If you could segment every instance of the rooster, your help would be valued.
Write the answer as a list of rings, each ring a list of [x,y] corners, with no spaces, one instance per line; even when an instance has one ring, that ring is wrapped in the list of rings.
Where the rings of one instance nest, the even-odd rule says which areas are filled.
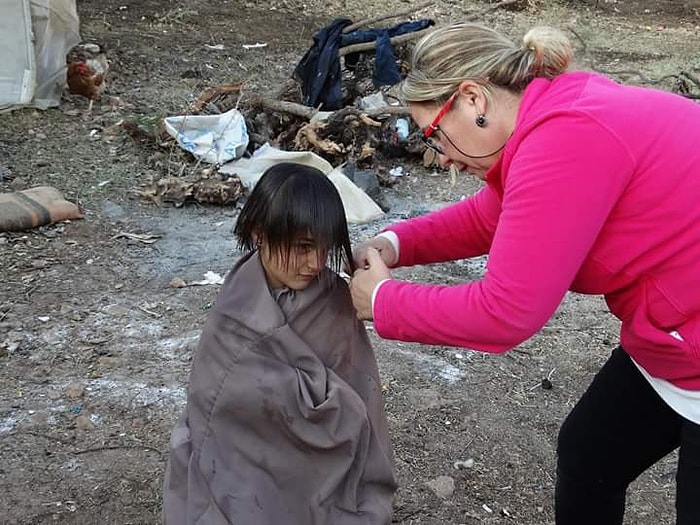
[[[109,64],[103,46],[96,44],[81,44],[73,48],[67,59],[67,85],[71,94],[79,94],[89,99],[88,113],[91,112],[94,101],[99,100],[105,87],[105,79],[109,69]]]

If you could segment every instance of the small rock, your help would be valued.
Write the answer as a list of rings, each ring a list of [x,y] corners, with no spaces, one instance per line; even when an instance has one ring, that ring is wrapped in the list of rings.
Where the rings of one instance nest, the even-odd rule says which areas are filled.
[[[27,187],[27,183],[24,178],[19,177],[15,177],[9,184],[10,189],[15,190],[15,191],[23,189]]]
[[[30,416],[30,420],[33,426],[41,426],[46,424],[48,419],[47,414],[44,412],[39,412],[35,413]]]
[[[83,415],[75,417],[75,421],[76,426],[79,430],[88,431],[93,430],[95,427],[88,417]]]
[[[444,499],[452,496],[454,492],[455,488],[454,483],[454,478],[447,476],[440,476],[426,483],[429,488],[439,497]]]
[[[109,369],[115,368],[121,365],[121,359],[117,357],[104,356],[99,358],[97,364],[99,368],[104,370]]]
[[[47,396],[50,400],[55,401],[61,398],[62,396],[61,392],[51,390],[47,395]]]
[[[131,424],[132,428],[141,428],[144,426],[144,422],[143,419],[139,418],[135,418],[137,419],[132,420]]]
[[[49,264],[47,260],[41,259],[36,259],[31,261],[30,266],[35,269],[39,269],[46,268]]]
[[[126,306],[118,304],[114,304],[112,305],[106,306],[104,310],[109,314],[115,316],[124,316],[129,314],[131,309]]]
[[[82,398],[84,394],[85,390],[85,385],[78,383],[72,383],[65,388],[65,393],[68,398],[72,400],[76,400]]]
[[[170,287],[177,288],[183,288],[187,286],[187,283],[182,279],[177,277],[172,279],[169,283]]]
[[[10,171],[10,170],[3,166],[0,166],[0,183],[12,180],[14,177]]]
[[[454,468],[458,470],[460,469],[464,469],[473,468],[474,464],[474,459],[470,458],[466,460],[461,460],[454,462]]]

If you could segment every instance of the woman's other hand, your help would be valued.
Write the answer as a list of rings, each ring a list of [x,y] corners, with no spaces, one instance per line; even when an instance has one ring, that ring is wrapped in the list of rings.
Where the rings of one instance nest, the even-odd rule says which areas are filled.
[[[371,247],[378,252],[386,267],[390,267],[394,265],[396,261],[396,252],[392,243],[386,237],[380,236],[376,236],[358,245],[353,252],[353,258],[357,269],[364,269],[369,265],[368,258],[368,251]]]
[[[377,285],[382,281],[393,278],[379,250],[369,245],[364,251],[363,264],[360,264],[349,284],[351,294],[354,306],[357,312],[357,317],[362,320],[373,320],[372,301],[372,295]],[[393,248],[388,240],[384,239],[389,246],[388,248],[393,254]]]

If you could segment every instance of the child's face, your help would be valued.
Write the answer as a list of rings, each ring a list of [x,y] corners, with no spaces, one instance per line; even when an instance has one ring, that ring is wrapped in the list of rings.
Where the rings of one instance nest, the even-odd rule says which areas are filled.
[[[277,250],[272,250],[263,238],[260,248],[261,259],[270,288],[280,288],[285,287],[295,290],[303,290],[316,278],[325,265],[327,254],[325,250],[319,249],[313,239],[305,237],[299,237],[293,242],[288,253],[281,252]]]

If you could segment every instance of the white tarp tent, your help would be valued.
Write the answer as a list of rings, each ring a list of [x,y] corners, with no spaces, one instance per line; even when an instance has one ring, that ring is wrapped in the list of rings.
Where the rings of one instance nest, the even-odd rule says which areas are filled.
[[[43,109],[59,105],[61,94],[65,86],[66,64],[66,53],[80,41],[78,17],[75,0],[0,0],[0,112],[27,105]]]

